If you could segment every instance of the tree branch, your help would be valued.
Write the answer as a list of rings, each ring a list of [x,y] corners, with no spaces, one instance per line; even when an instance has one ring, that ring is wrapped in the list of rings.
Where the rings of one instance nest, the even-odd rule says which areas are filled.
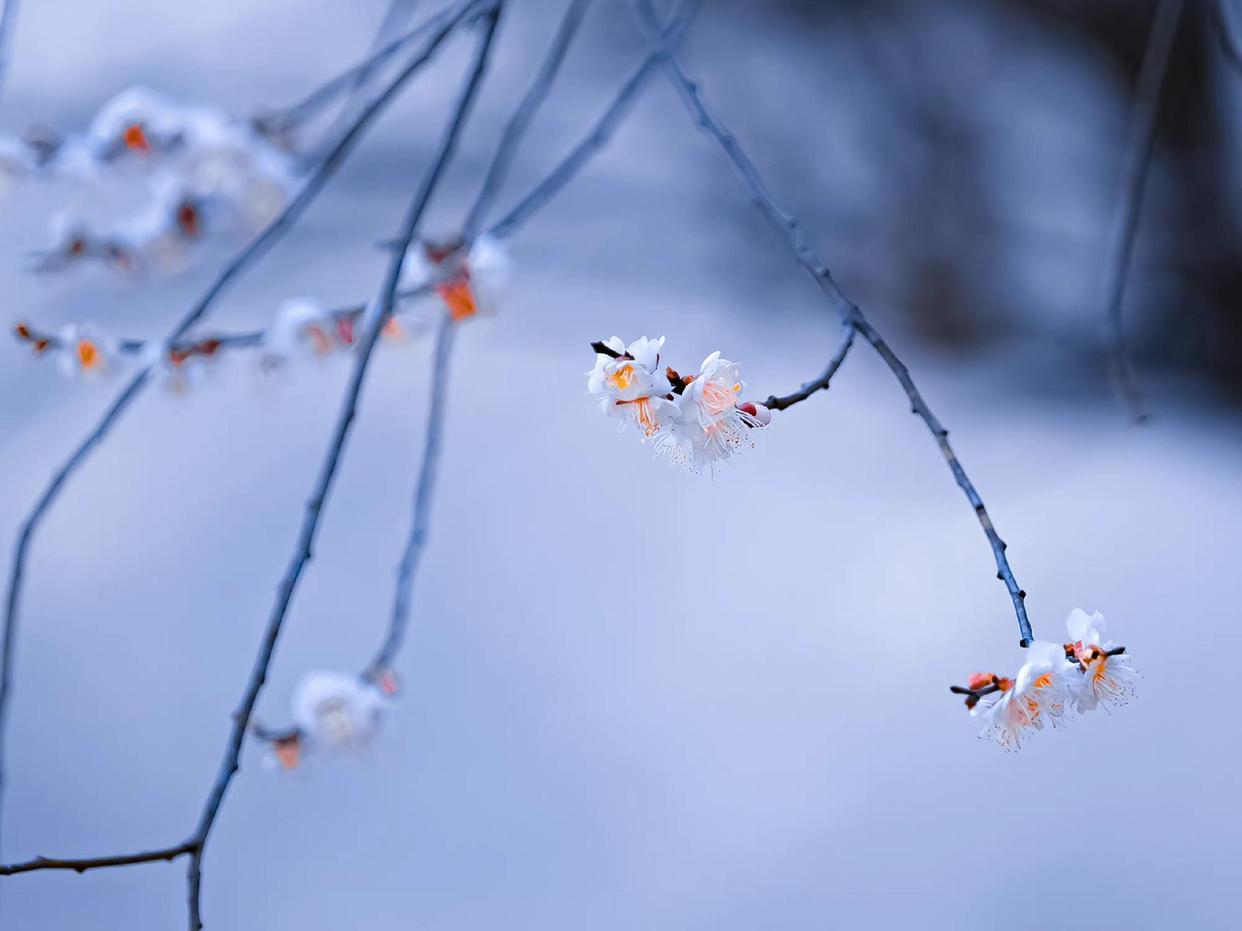
[[[411,529],[396,574],[397,580],[388,632],[369,668],[369,672],[374,678],[390,667],[404,640],[411,605],[413,585],[429,531],[431,511],[442,441],[451,352],[457,326],[449,314],[444,313],[438,329],[431,386],[432,391],[422,458],[415,491]]]
[[[480,191],[463,224],[463,238],[467,243],[474,238],[484,215],[494,200],[505,179],[517,148],[537,111],[546,98],[563,62],[568,49],[582,22],[591,0],[571,0],[553,42],[534,81],[507,124]]]
[[[1183,0],[1159,0],[1149,34],[1133,103],[1121,173],[1121,184],[1105,259],[1101,293],[1108,320],[1111,373],[1116,392],[1135,422],[1144,422],[1147,416],[1125,340],[1122,306],[1152,153],[1159,107],[1168,62],[1183,6]]]
[[[1024,602],[1026,594],[1018,585],[1005,555],[1006,545],[998,534],[978,493],[948,441],[948,432],[934,415],[917,389],[907,369],[858,307],[847,298],[835,282],[829,270],[817,257],[801,232],[796,220],[780,208],[771,197],[754,164],[743,151],[734,136],[712,117],[702,101],[696,84],[687,77],[674,55],[669,54],[660,59],[660,64],[694,120],[721,148],[750,194],[753,203],[784,239],[799,262],[815,280],[844,323],[854,329],[867,340],[886,363],[905,391],[911,403],[912,412],[919,416],[933,435],[957,483],[972,506],[993,552],[998,578],[1004,582],[1011,597],[1021,635],[1021,645],[1028,646],[1034,639]],[[649,0],[635,0],[639,15],[650,35],[657,27],[656,15]]]
[[[822,373],[814,380],[805,384],[797,391],[783,397],[771,396],[763,403],[771,410],[783,410],[808,398],[813,394],[821,390],[827,390],[831,380],[844,361],[854,342],[856,331],[851,320],[842,323],[842,331],[838,345]]]
[[[166,342],[173,345],[207,314],[214,301],[237,276],[251,265],[286,232],[327,183],[371,122],[391,101],[405,82],[434,53],[457,24],[483,0],[464,0],[457,5],[455,15],[436,30],[421,53],[366,107],[355,122],[326,156],[285,210],[232,259],[204,295],[172,330]],[[85,461],[94,448],[107,434],[148,382],[151,369],[146,367],[135,374],[121,390],[98,423],[54,474],[20,527],[10,567],[2,643],[0,647],[0,795],[4,787],[3,747],[15,649],[20,598],[25,566],[32,540],[45,514],[58,497],[66,481]]]
[[[171,847],[130,854],[92,858],[70,859],[39,857],[29,861],[7,865],[0,865],[0,875],[12,875],[43,870],[71,870],[80,874],[90,870],[160,861],[170,862],[177,857],[195,852],[198,846],[193,840]]]
[[[416,234],[426,208],[456,148],[459,135],[475,99],[485,71],[503,0],[497,0],[486,13],[485,31],[464,88],[430,166],[409,209],[399,241],[401,245],[392,256],[381,293],[381,303],[367,325],[320,472],[307,504],[291,561],[279,585],[277,599],[266,626],[261,646],[238,708],[234,714],[232,728],[215,784],[209,794],[193,836],[199,846],[192,852],[187,875],[190,931],[199,931],[201,924],[201,888],[202,860],[205,847],[233,776],[237,772],[244,736],[263,686],[289,606],[304,568],[311,559],[315,534],[348,440],[369,363],[382,328],[392,310],[405,255]]]
[[[607,143],[659,62],[674,49],[684,36],[701,0],[682,0],[654,48],[631,74],[593,128],[546,177],[514,205],[506,215],[490,227],[488,232],[499,239],[510,235],[551,200]]]

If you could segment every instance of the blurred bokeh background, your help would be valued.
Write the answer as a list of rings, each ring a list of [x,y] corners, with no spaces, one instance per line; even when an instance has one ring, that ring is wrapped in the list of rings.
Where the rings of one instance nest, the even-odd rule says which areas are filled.
[[[1154,419],[1132,428],[1106,383],[1100,275],[1135,79],[1154,5],[1146,2],[707,2],[685,46],[685,63],[853,296],[887,333],[949,429],[1004,538],[1039,634],[1055,640],[1071,607],[1103,610],[1145,676],[1137,704],[1036,738],[1017,756],[977,740],[949,682],[1020,661],[1012,612],[973,514],[894,380],[860,345],[826,394],[778,416],[755,450],[708,478],[673,471],[599,415],[583,391],[591,339],[667,334],[667,360],[686,370],[715,348],[740,361],[758,396],[790,390],[819,371],[837,336],[836,320],[662,80],[653,81],[608,149],[512,242],[515,278],[497,316],[468,324],[457,340],[440,492],[401,674],[405,689],[377,744],[360,757],[314,758],[293,774],[263,767],[264,748],[248,746],[205,862],[205,918],[210,928],[821,928],[826,926],[1232,928],[1241,823],[1228,672],[1207,662],[1240,646],[1232,540],[1242,520],[1238,410],[1242,79],[1221,51],[1209,2],[1187,4],[1170,67],[1125,310]],[[188,396],[149,393],[71,484],[36,541],[25,598],[11,725],[3,859],[105,853],[174,843],[189,831],[212,779],[347,376],[344,357],[266,377],[239,355]],[[288,102],[366,52],[385,2],[66,3],[23,3],[0,107],[0,130],[82,126],[109,96],[136,82],[240,115]],[[297,595],[258,714],[281,725],[294,681],[308,668],[359,669],[382,636],[425,423],[429,344],[382,349],[310,569]],[[401,210],[429,156],[471,46],[459,38],[386,116],[290,237],[224,296],[211,320],[223,328],[262,326],[287,296],[350,304],[374,293]],[[227,249],[173,279],[126,281],[101,271],[37,279],[24,266],[60,206],[94,209],[78,185],[32,181],[0,200],[0,274],[7,316],[51,326],[81,319],[135,337],[162,334],[210,282]],[[66,381],[22,345],[0,343],[4,547],[52,470],[100,414],[117,384]],[[24,930],[181,927],[184,863],[0,880],[0,926]],[[627,3],[598,0],[501,198],[515,199],[585,131],[644,48]],[[504,123],[544,52],[565,4],[525,1],[507,11],[490,80],[434,210],[434,231],[459,223]]]

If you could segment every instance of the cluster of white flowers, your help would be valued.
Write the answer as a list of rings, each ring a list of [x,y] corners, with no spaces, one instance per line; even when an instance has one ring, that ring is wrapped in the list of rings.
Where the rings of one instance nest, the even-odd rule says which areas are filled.
[[[1098,612],[1091,615],[1077,608],[1067,617],[1068,642],[1061,644],[1038,640],[1028,648],[1028,659],[1013,679],[990,673],[976,673],[970,677],[967,687],[951,686],[952,692],[966,696],[965,704],[979,727],[980,737],[995,739],[1006,750],[1019,750],[1024,737],[1048,725],[1054,728],[1064,726],[1076,716],[1095,709],[1123,705],[1134,695],[1136,675],[1124,647],[1107,638],[1104,618]]]
[[[621,419],[620,430],[632,424],[643,442],[652,441],[657,456],[667,458],[686,469],[698,474],[753,444],[753,431],[769,425],[772,413],[764,405],[741,398],[745,385],[738,365],[715,352],[705,359],[696,375],[681,376],[671,368],[660,371],[660,355],[665,340],[642,337],[627,345],[617,336],[596,345],[596,361],[588,373],[587,391],[597,399],[602,413]]]
[[[121,272],[172,271],[183,266],[192,248],[210,234],[248,235],[267,224],[287,203],[299,179],[296,160],[280,139],[255,121],[236,121],[213,109],[177,104],[145,88],[135,87],[122,92],[102,107],[83,134],[63,136],[48,130],[36,130],[21,138],[0,138],[0,186],[19,176],[60,177],[97,186],[108,180],[129,180],[136,174],[146,179],[150,191],[146,203],[126,217],[97,230],[63,212],[52,219],[52,245],[36,255],[34,270],[50,273],[94,261]]]
[[[412,247],[403,276],[399,312],[387,321],[381,335],[389,342],[404,342],[427,331],[431,322],[446,313],[456,322],[493,310],[510,270],[509,258],[499,243],[489,237],[480,237],[469,250],[422,243]],[[72,324],[50,333],[39,332],[26,322],[18,322],[12,329],[18,340],[30,346],[36,355],[54,358],[65,375],[97,377],[115,373],[126,366],[152,366],[160,383],[176,391],[185,391],[198,381],[219,356],[225,342],[216,336],[165,346],[157,341],[123,340],[107,335],[88,324]],[[283,301],[267,329],[233,339],[231,345],[257,347],[262,370],[269,373],[296,359],[322,358],[352,349],[375,306],[330,309],[307,297]],[[431,301],[415,301],[415,297],[431,297]]]
[[[290,731],[265,736],[272,747],[276,760],[286,769],[296,769],[306,751],[347,752],[362,749],[369,745],[377,733],[383,716],[391,707],[399,685],[393,673],[385,671],[374,677],[360,677],[333,671],[312,671],[303,675],[296,684],[291,698],[290,711],[294,726]]]

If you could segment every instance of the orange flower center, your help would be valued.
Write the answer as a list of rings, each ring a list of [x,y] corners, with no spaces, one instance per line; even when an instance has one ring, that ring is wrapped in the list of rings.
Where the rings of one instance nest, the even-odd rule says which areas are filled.
[[[634,365],[627,363],[608,375],[605,380],[612,387],[617,390],[625,390],[632,384],[634,376]]]
[[[150,152],[152,148],[150,141],[141,123],[133,123],[126,126],[122,135],[122,139],[126,147],[133,151],[144,153]]]
[[[79,341],[76,348],[78,359],[82,368],[86,370],[92,369],[98,365],[100,361],[100,354],[98,348],[92,341],[83,339]]]

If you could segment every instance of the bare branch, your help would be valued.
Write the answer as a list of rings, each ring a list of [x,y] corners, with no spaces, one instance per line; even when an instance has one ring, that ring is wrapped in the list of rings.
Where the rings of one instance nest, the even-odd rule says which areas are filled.
[[[0,875],[10,875],[45,870],[71,870],[80,874],[90,870],[160,861],[170,862],[177,857],[195,852],[199,847],[193,840],[171,847],[130,854],[92,858],[70,859],[39,857],[29,861],[8,865],[0,865]]]
[[[381,292],[381,303],[369,321],[355,357],[353,369],[320,471],[308,502],[291,561],[279,585],[277,599],[266,626],[261,646],[233,721],[233,725],[217,778],[210,792],[193,835],[199,846],[192,852],[187,875],[190,931],[199,931],[201,924],[201,872],[203,853],[231,780],[237,771],[244,737],[266,677],[283,624],[303,569],[311,559],[315,535],[355,417],[362,386],[380,331],[391,314],[407,249],[415,237],[426,208],[456,148],[457,141],[476,96],[485,71],[503,0],[496,0],[487,13],[483,36],[474,62],[439,147],[411,205],[399,239],[401,247],[393,253]]]
[[[207,314],[214,301],[237,276],[251,265],[287,231],[321,190],[350,152],[367,127],[391,101],[405,82],[434,53],[457,24],[481,4],[481,0],[463,0],[456,8],[456,15],[435,31],[420,55],[407,65],[381,93],[375,97],[319,165],[296,196],[279,216],[231,260],[204,295],[173,329],[166,341],[173,345]],[[145,367],[135,374],[119,393],[95,427],[56,471],[20,527],[9,574],[3,637],[0,647],[0,794],[4,786],[3,744],[17,632],[18,611],[25,565],[33,537],[45,514],[58,497],[66,481],[82,464],[147,384],[152,369]]]
[[[432,377],[431,398],[422,458],[415,491],[411,529],[397,571],[396,587],[388,632],[369,669],[373,677],[390,668],[403,642],[408,623],[414,581],[429,532],[431,510],[442,442],[450,359],[457,326],[449,314],[445,312],[438,328]]]
[[[1111,373],[1115,389],[1135,422],[1144,422],[1147,417],[1132,363],[1126,348],[1122,307],[1154,141],[1157,117],[1168,61],[1183,7],[1183,0],[1160,0],[1150,29],[1131,112],[1130,123],[1120,177],[1121,181],[1104,267],[1101,293],[1108,320]]]
[[[842,332],[838,346],[821,374],[814,380],[805,384],[797,391],[783,397],[771,396],[763,403],[771,410],[783,410],[808,398],[813,394],[821,390],[827,390],[831,380],[844,361],[854,342],[856,331],[852,321],[847,320],[842,323]]]
[[[911,403],[912,412],[919,416],[933,435],[956,481],[972,506],[991,547],[996,562],[998,578],[1004,582],[1010,594],[1020,630],[1022,646],[1027,646],[1034,640],[1024,601],[1026,594],[1018,585],[1005,555],[1006,545],[999,536],[977,491],[948,441],[948,432],[934,415],[917,389],[907,369],[858,307],[848,299],[836,284],[829,270],[816,256],[793,217],[782,210],[773,200],[753,163],[740,147],[735,137],[711,116],[701,99],[697,85],[686,76],[675,56],[669,53],[659,61],[696,123],[720,146],[751,196],[753,203],[784,238],[799,262],[816,281],[845,324],[851,326],[868,341],[885,362],[904,389]],[[656,16],[649,0],[635,0],[638,13],[650,34],[657,28]]]
[[[655,48],[631,74],[590,132],[553,170],[512,208],[504,217],[489,228],[488,232],[499,238],[507,237],[550,201],[607,143],[659,62],[675,48],[688,29],[700,0],[683,0],[672,15]]]
[[[534,81],[507,124],[480,191],[463,224],[463,237],[467,242],[474,238],[484,216],[504,182],[517,148],[537,111],[549,92],[563,62],[569,47],[580,26],[591,0],[571,0],[551,47]]]

